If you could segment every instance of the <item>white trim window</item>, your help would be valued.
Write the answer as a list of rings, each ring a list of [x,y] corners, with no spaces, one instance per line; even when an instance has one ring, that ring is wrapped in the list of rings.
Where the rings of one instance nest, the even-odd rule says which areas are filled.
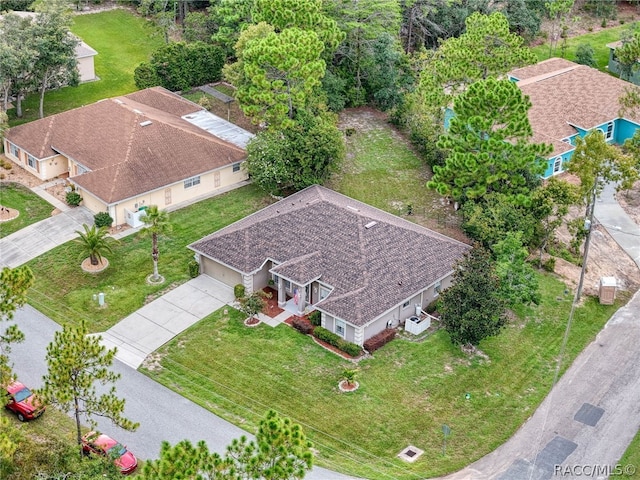
[[[323,300],[325,298],[330,294],[331,290],[331,289],[323,285],[320,285],[319,288],[319,300]]]
[[[408,308],[410,304],[410,300],[408,300],[402,304],[402,309],[404,309]]]
[[[437,297],[441,292],[441,288],[442,286],[441,281],[437,281],[434,285],[434,297]]]
[[[335,320],[334,327],[334,333],[343,338],[345,338],[346,334],[346,325],[345,321],[336,318]]]
[[[609,122],[606,127],[605,138],[607,141],[612,139],[613,138],[614,128],[614,122]]]
[[[27,154],[27,163],[29,166],[30,167],[34,169],[37,169],[37,159],[33,156],[29,154]]]
[[[562,171],[562,157],[560,156],[554,158],[553,171],[554,174],[559,173]]]
[[[19,153],[20,151],[18,147],[12,143],[9,143],[10,147],[11,154],[15,157],[19,159]]]
[[[240,171],[241,167],[240,161],[232,165],[232,172],[235,173]]]
[[[200,184],[201,180],[200,176],[196,176],[186,179],[184,182],[184,188],[186,189]]]

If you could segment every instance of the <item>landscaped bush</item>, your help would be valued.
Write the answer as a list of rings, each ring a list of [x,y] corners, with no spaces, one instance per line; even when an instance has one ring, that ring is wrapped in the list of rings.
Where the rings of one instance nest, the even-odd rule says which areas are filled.
[[[82,199],[81,195],[75,191],[71,191],[66,194],[66,201],[68,205],[73,206],[77,206],[81,203]]]
[[[200,267],[199,263],[195,260],[193,260],[189,262],[188,267],[189,276],[192,278],[196,278],[200,273],[199,269]]]
[[[313,326],[320,326],[321,324],[321,312],[317,310],[312,311],[308,316],[309,320]]]
[[[364,349],[369,352],[373,352],[377,350],[395,338],[396,333],[396,329],[386,329],[370,338],[364,342]]]
[[[356,356],[360,354],[361,350],[360,346],[345,340],[338,335],[322,327],[315,327],[312,334],[317,338],[331,345],[352,356]]]
[[[240,299],[245,297],[245,289],[244,285],[240,284],[236,284],[234,287],[234,295],[236,299]]]
[[[108,212],[100,212],[94,215],[94,222],[95,226],[99,228],[102,227],[107,227],[107,228],[111,226],[113,222],[113,218],[110,216]]]
[[[292,320],[292,325],[295,329],[304,334],[309,334],[313,333],[314,329],[313,325],[303,318],[299,317],[294,317],[293,322]]]

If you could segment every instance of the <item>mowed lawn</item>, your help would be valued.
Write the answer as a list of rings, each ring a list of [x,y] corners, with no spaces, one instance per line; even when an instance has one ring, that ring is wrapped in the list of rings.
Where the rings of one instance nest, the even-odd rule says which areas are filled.
[[[152,52],[163,44],[163,39],[151,22],[124,9],[117,9],[104,12],[75,16],[72,31],[99,53],[94,58],[96,74],[100,80],[81,84],[76,87],[67,87],[46,93],[44,107],[45,115],[49,115],[92,103],[102,99],[129,93],[137,90],[133,77],[134,70],[142,61],[148,61]],[[23,103],[24,116],[20,119],[15,118],[15,109],[9,111],[11,126],[38,119],[39,94],[30,94]]]
[[[538,307],[525,309],[498,337],[482,342],[480,348],[488,356],[469,357],[451,344],[447,334],[442,330],[419,343],[398,338],[358,365],[360,389],[352,393],[341,393],[337,386],[344,368],[353,368],[352,364],[318,346],[308,337],[287,326],[246,328],[242,323],[243,315],[230,308],[222,309],[202,321],[158,351],[153,359],[160,361],[161,368],[143,369],[148,375],[223,417],[251,431],[268,408],[272,408],[300,423],[318,451],[316,464],[360,477],[373,479],[430,477],[457,470],[494,449],[507,440],[530,415],[548,392],[552,382],[572,297],[563,293],[564,285],[552,276],[540,276],[544,302]],[[563,366],[564,370],[619,306],[602,306],[591,298],[577,310]],[[402,462],[395,456],[409,444],[426,451],[414,465]],[[442,424],[450,425],[452,434],[447,443],[446,457],[442,455]]]
[[[2,183],[0,186],[0,205],[11,208],[16,209],[20,212],[19,216],[12,220],[0,223],[0,238],[7,236],[31,224],[49,217],[54,207],[24,186],[16,183]]]
[[[188,280],[188,263],[194,256],[185,246],[265,206],[268,202],[263,194],[251,185],[201,202],[187,208],[170,213],[169,218],[173,228],[171,233],[159,238],[159,272],[167,280],[160,286],[146,284],[145,278],[153,272],[150,238],[141,233],[126,237],[113,247],[113,254],[106,254],[111,266],[99,274],[84,273],[79,264],[83,259],[80,246],[73,242],[68,242],[27,263],[35,273],[35,285],[29,290],[28,302],[60,324],[77,323],[83,318],[87,320],[91,332],[104,331],[166,290]],[[101,307],[93,299],[93,294],[105,293],[106,307]]]
[[[566,43],[566,47],[564,57],[572,61],[576,61],[576,50],[579,45],[586,44],[591,45],[594,50],[594,58],[597,64],[598,69],[605,71],[608,64],[609,54],[610,49],[605,45],[621,40],[626,31],[631,35],[640,28],[640,22],[634,22],[616,27],[609,28],[596,32],[568,38]],[[560,39],[555,50],[550,56],[549,41],[545,43],[532,48],[532,50],[537,56],[539,61],[545,60],[551,57],[563,57],[561,46],[562,44],[562,39]]]

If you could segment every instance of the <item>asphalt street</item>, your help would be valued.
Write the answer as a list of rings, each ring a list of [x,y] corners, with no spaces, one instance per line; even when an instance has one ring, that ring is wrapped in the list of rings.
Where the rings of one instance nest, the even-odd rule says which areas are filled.
[[[251,436],[246,432],[157,383],[135,370],[116,360],[113,366],[114,371],[122,375],[116,386],[118,396],[126,399],[125,415],[132,420],[140,423],[140,427],[134,432],[128,432],[116,427],[108,420],[97,418],[99,430],[110,435],[129,447],[131,451],[143,459],[153,459],[158,457],[162,440],[168,440],[172,445],[183,439],[188,439],[195,443],[204,439],[211,450],[222,453],[232,440],[242,435]],[[22,382],[33,388],[42,386],[42,378],[46,371],[46,348],[60,326],[33,308],[29,304],[16,312],[14,320],[25,334],[25,342],[13,346],[10,357],[14,365],[14,370]],[[306,477],[315,480],[347,479],[352,478],[324,469],[315,467]]]

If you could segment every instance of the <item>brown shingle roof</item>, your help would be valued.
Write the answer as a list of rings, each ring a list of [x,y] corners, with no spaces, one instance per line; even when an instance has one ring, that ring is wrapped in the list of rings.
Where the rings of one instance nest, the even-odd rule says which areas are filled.
[[[72,178],[75,183],[110,204],[241,161],[245,158],[244,150],[212,135],[177,116],[200,110],[198,106],[170,92],[157,87],[126,96],[105,100],[10,129],[6,135],[9,140],[40,159],[59,152],[78,162],[91,171]]]
[[[364,325],[450,273],[456,261],[469,249],[467,245],[322,187],[312,186],[235,223],[190,245],[191,249],[246,274],[258,271],[267,259],[281,264],[274,269],[285,277],[305,283],[317,278],[334,288],[331,294],[317,305],[324,311],[358,326]]]
[[[552,59],[535,65],[514,71],[510,74],[522,80],[517,83],[521,90],[531,99],[532,107],[528,113],[534,134],[534,141],[552,144],[554,148],[553,156],[574,148],[571,145],[561,142],[562,138],[568,137],[577,133],[576,126],[588,130],[612,120],[619,118],[619,99],[632,84],[606,74],[584,65],[579,65],[564,59]],[[640,123],[640,117],[629,116],[629,120]],[[557,70],[549,70],[549,66],[561,67]]]

